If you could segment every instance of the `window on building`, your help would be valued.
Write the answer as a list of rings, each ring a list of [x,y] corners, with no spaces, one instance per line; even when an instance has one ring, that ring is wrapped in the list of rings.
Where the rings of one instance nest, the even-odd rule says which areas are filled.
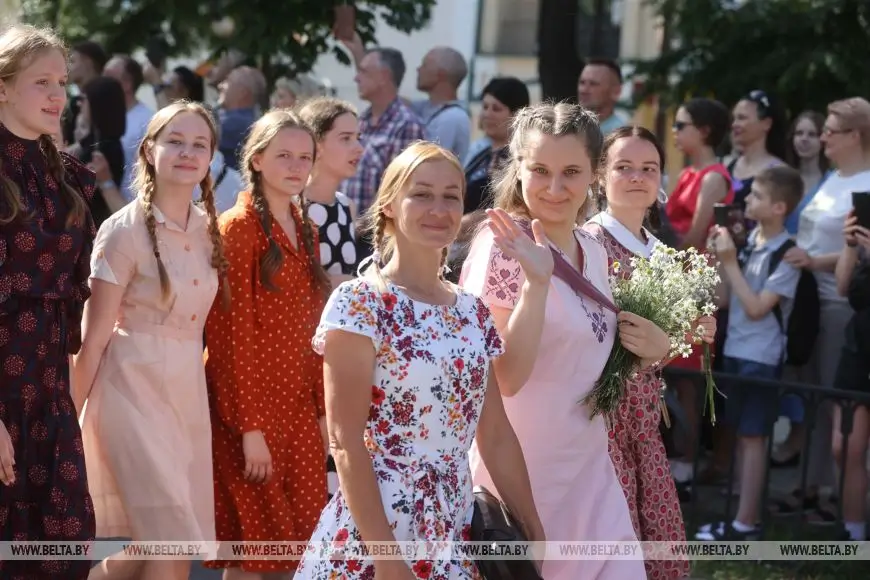
[[[535,56],[537,52],[538,17],[542,0],[481,0],[478,53],[502,56]],[[621,0],[577,0],[579,11],[577,20],[578,34],[578,50],[581,56],[597,56],[619,58],[621,13],[625,2]]]

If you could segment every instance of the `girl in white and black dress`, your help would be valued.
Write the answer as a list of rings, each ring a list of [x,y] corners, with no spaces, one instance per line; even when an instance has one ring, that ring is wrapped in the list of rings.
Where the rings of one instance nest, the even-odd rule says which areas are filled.
[[[350,103],[337,99],[324,97],[307,101],[299,113],[304,122],[310,126],[317,139],[318,152],[317,159],[304,195],[309,204],[309,215],[319,228],[321,262],[331,278],[333,287],[354,277],[358,262],[354,226],[356,207],[350,199],[338,190],[339,184],[355,174],[363,149],[359,139],[358,116],[356,110]]]
[[[317,140],[318,151],[315,165],[303,197],[309,202],[308,215],[319,228],[320,252],[321,263],[331,279],[333,288],[355,276],[358,260],[354,223],[356,216],[356,207],[349,198],[337,190],[340,183],[355,174],[363,149],[359,140],[359,125],[356,109],[350,104],[342,100],[324,97],[307,101],[299,112],[302,119],[313,131]],[[338,490],[339,486],[335,463],[330,454],[327,465],[328,491],[330,499]]]

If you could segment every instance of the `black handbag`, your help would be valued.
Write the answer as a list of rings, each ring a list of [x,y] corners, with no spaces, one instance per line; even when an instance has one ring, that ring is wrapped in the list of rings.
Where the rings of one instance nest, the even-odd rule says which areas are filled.
[[[527,542],[524,532],[515,517],[511,514],[506,505],[484,487],[476,486],[473,491],[474,507],[470,533],[471,542],[484,542],[492,546],[497,554],[500,549],[500,544],[510,544],[516,542]],[[484,580],[542,580],[532,560],[519,559],[499,560],[486,558],[475,561],[476,566]]]

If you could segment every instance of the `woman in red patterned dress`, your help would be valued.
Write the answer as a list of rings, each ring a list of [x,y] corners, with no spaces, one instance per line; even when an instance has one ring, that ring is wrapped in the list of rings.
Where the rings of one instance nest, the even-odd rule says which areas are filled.
[[[69,377],[69,356],[79,350],[81,313],[88,293],[90,251],[95,230],[86,202],[94,193],[94,175],[76,160],[59,152],[50,136],[58,131],[66,99],[67,60],[63,45],[53,34],[24,26],[15,26],[0,35],[0,484],[0,541],[93,541],[95,529],[94,510],[88,490],[81,434],[70,392]],[[85,579],[89,574],[90,561],[35,560],[31,561],[0,561],[0,578],[7,580]]]
[[[665,448],[659,430],[661,415],[661,381],[657,366],[639,373],[637,378],[628,382],[624,396],[614,415],[610,417],[609,453],[626,497],[637,537],[642,541],[685,541],[685,530],[674,482],[671,476]],[[606,195],[608,209],[592,218],[583,228],[599,237],[607,251],[610,268],[623,276],[630,276],[632,256],[648,257],[658,241],[643,225],[648,216],[654,223],[657,196],[661,183],[661,172],[664,165],[664,151],[654,135],[644,128],[629,126],[613,131],[605,141],[602,154],[602,182]],[[649,561],[645,562],[648,579],[653,580],[678,578],[688,575],[689,563],[685,560]],[[715,318],[701,319],[710,341],[715,334]]]

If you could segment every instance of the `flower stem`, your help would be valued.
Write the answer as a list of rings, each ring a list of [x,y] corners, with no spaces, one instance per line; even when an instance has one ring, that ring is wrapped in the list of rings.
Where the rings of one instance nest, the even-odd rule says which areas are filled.
[[[703,364],[706,381],[706,403],[709,404],[712,425],[716,424],[715,404],[714,395],[714,391],[718,391],[715,384],[712,374],[712,369],[710,345],[705,342],[704,347]]]

